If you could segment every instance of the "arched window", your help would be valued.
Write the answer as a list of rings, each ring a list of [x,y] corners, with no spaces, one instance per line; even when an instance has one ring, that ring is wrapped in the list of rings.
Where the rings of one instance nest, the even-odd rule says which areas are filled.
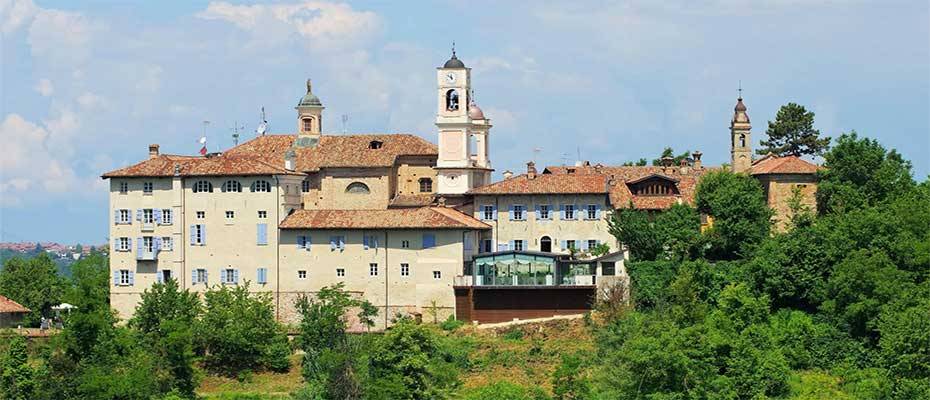
[[[371,149],[378,149],[382,148],[384,142],[375,140],[370,142],[368,148]]]
[[[301,129],[305,132],[311,132],[312,130],[313,122],[313,118],[311,117],[307,117],[302,119],[302,125],[303,129]]]
[[[741,134],[740,137],[740,147],[746,147],[746,136],[743,134]]]
[[[242,187],[240,182],[233,180],[227,180],[222,187],[222,191],[225,192],[242,192]]]
[[[213,191],[212,183],[202,180],[196,182],[193,188],[193,192],[195,193],[208,192],[212,193]]]
[[[424,177],[419,179],[419,191],[422,193],[427,193],[432,192],[432,180],[429,178]]]
[[[345,192],[355,194],[370,194],[370,189],[366,184],[359,182],[353,182],[347,186]]]
[[[552,252],[552,241],[550,237],[548,236],[543,236],[540,240],[540,251],[543,252]]]
[[[271,192],[271,186],[269,182],[263,180],[259,180],[252,183],[251,187],[251,191],[254,192]]]
[[[459,95],[455,89],[449,89],[446,94],[446,103],[448,111],[455,111],[459,109]]]

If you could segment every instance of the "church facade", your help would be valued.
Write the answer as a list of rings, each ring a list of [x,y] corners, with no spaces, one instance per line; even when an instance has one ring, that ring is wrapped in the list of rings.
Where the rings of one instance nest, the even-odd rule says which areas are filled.
[[[626,279],[624,246],[608,233],[606,217],[613,208],[630,207],[658,211],[679,203],[692,204],[695,187],[706,170],[698,153],[678,166],[628,167],[583,164],[538,169],[530,162],[525,173],[491,183],[490,134],[493,125],[473,99],[471,70],[454,54],[436,72],[436,115],[437,145],[408,133],[328,135],[322,131],[323,104],[307,81],[306,94],[297,102],[295,133],[262,135],[223,152],[198,156],[160,154],[158,144],[150,145],[147,160],[103,174],[109,182],[111,305],[124,320],[133,314],[144,290],[156,283],[175,278],[181,287],[200,293],[218,285],[248,285],[249,291],[271,293],[280,321],[296,323],[295,299],[339,283],[356,296],[367,300],[380,309],[375,328],[385,328],[396,314],[429,313],[480,322],[583,312],[598,286]],[[732,122],[732,169],[755,176],[765,185],[771,206],[781,213],[787,192],[801,191],[812,202],[814,164],[774,157],[752,161],[748,114],[740,98]]]

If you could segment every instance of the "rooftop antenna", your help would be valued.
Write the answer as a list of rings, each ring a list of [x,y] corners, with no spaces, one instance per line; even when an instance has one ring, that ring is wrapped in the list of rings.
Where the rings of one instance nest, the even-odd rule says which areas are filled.
[[[244,126],[240,126],[238,122],[239,121],[234,121],[234,126],[229,129],[233,131],[232,137],[234,142],[234,146],[237,146],[239,142],[240,134],[240,130],[244,130]]]
[[[349,118],[350,117],[346,114],[342,114],[341,116],[343,136],[347,134],[347,125]]]
[[[256,133],[260,136],[264,136],[264,135],[267,130],[267,121],[266,119],[264,107],[262,105],[261,110],[261,121],[259,125],[256,129]]]
[[[565,166],[569,157],[568,158],[569,154],[567,153],[562,153],[561,159],[562,163],[562,166]]]

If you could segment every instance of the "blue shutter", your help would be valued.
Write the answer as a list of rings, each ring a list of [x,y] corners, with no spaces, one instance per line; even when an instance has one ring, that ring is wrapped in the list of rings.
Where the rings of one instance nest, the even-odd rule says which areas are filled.
[[[334,236],[331,236],[330,239],[330,247],[331,251],[334,251],[337,247],[338,237]]]
[[[136,246],[137,254],[137,259],[141,259],[143,254],[143,240],[140,236],[136,239],[137,241],[137,248]]]
[[[164,283],[163,280],[163,274],[160,270],[156,270],[156,279],[157,283]]]
[[[312,240],[311,236],[307,235],[309,236],[305,236],[305,247],[307,251],[311,251]]]
[[[209,280],[209,271],[207,270],[205,270],[205,273],[203,282],[205,285],[208,284]]]
[[[568,248],[567,241],[568,240],[561,240],[561,244],[560,248],[564,250]]]
[[[535,219],[537,220],[541,220],[541,213],[540,206],[541,205],[537,204],[535,206]]]
[[[267,245],[267,223],[261,223],[257,225],[257,245]]]
[[[196,244],[196,229],[197,225],[190,225],[190,245],[192,246]]]
[[[297,247],[298,249],[302,249],[306,248],[306,236],[297,236]]]
[[[464,237],[463,246],[464,251],[471,251],[473,246],[472,243],[472,236],[470,233],[466,233]]]
[[[191,284],[196,284],[200,282],[197,282],[197,269],[192,269],[191,272]]]
[[[565,206],[564,204],[560,204],[559,206],[559,210],[560,216],[559,215],[560,220],[565,220]]]
[[[200,245],[205,245],[206,243],[206,226],[205,224],[201,224],[200,226],[201,232],[201,241]]]
[[[422,239],[422,248],[426,249],[427,248],[431,248],[435,246],[435,236],[432,234],[423,234]]]
[[[136,220],[141,222],[143,214],[143,210],[141,209],[137,209],[136,212]]]
[[[342,251],[345,249],[345,237],[343,236],[339,236],[338,239],[338,246],[341,252]]]
[[[115,286],[119,286],[120,284],[120,270],[114,270],[112,273],[113,285]]]
[[[508,250],[515,250],[514,241],[515,240],[510,240],[508,243]]]
[[[233,283],[238,284],[239,282],[239,269],[234,269],[233,272]]]
[[[120,211],[119,209],[115,209],[114,212],[114,224],[119,224],[120,222],[120,218],[119,220],[120,215]]]
[[[257,280],[259,284],[263,284],[267,283],[267,269],[265,268],[258,268],[257,273]]]
[[[514,220],[514,205],[510,204],[512,205],[509,205],[509,220]]]
[[[153,212],[154,222],[159,225],[161,225],[162,221],[162,210],[160,209],[154,209]]]
[[[599,204],[595,205],[595,207],[596,211],[595,216],[596,219],[600,219],[601,217],[601,206],[602,205]]]
[[[496,221],[498,218],[497,211],[497,207],[496,205],[492,205],[492,216],[493,216],[492,220]]]
[[[372,248],[373,246],[376,250],[379,246],[379,240],[378,236],[374,235],[372,237],[371,235],[372,244],[371,242]]]
[[[580,250],[584,251],[587,250],[588,250],[588,244],[587,240],[582,240],[580,246]]]
[[[129,286],[133,286],[134,284],[134,272],[133,270],[129,270]]]
[[[363,235],[363,245],[365,250],[368,250],[369,248],[369,236],[367,235]]]
[[[153,237],[154,245],[154,250],[156,253],[160,251],[162,247],[162,238],[160,237],[155,237],[154,239]]]

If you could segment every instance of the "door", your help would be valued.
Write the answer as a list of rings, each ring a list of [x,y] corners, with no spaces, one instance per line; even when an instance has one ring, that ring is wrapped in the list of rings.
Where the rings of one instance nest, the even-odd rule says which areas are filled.
[[[547,236],[543,236],[540,240],[540,251],[543,252],[552,252],[552,242],[551,238]]]

